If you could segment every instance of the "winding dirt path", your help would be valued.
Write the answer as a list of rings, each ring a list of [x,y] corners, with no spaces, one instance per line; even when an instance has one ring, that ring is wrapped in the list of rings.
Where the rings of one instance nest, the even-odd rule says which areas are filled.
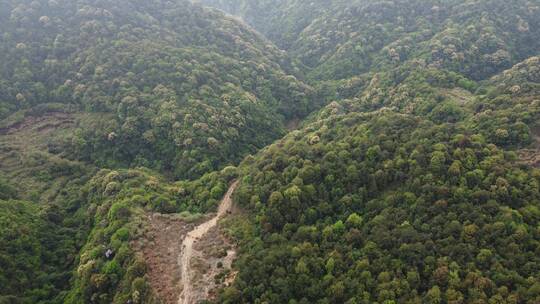
[[[182,249],[178,259],[181,269],[181,280],[180,285],[183,287],[182,292],[178,300],[178,304],[190,304],[194,303],[193,285],[191,281],[192,273],[190,262],[193,256],[193,245],[195,241],[205,235],[209,230],[217,225],[218,220],[224,216],[232,207],[232,201],[231,197],[239,182],[235,181],[229,188],[221,202],[217,213],[214,217],[198,226],[187,234],[182,244]]]

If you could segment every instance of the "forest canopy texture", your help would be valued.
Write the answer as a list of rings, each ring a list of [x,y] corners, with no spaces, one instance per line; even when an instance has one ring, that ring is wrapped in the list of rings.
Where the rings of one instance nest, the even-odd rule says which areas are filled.
[[[233,197],[242,214],[223,223],[238,249],[234,281],[207,302],[226,303],[380,303],[484,304],[507,303],[540,304],[540,2],[533,0],[389,0],[312,0],[204,0],[192,2],[183,0],[2,0],[0,10],[0,303],[162,303],[148,281],[148,266],[137,245],[145,235],[149,213],[173,214],[188,222],[214,211],[233,179],[240,183]]]

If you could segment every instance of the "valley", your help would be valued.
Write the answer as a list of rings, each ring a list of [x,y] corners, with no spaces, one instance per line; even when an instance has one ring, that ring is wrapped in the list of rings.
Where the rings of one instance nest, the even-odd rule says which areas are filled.
[[[540,302],[540,17],[540,4],[535,0],[421,0],[329,1],[271,0],[154,0],[7,0],[0,2],[0,245],[0,304],[178,304],[213,303],[365,304],[424,303],[428,304],[495,303],[535,304]]]

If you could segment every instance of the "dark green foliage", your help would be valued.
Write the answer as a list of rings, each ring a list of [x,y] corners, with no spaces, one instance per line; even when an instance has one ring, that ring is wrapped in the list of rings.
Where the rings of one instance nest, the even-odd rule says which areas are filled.
[[[83,233],[85,225],[85,217],[80,214],[73,214],[54,205],[43,210],[32,202],[9,200],[0,200],[0,262],[2,271],[0,273],[0,284],[2,288],[0,295],[0,303],[58,303],[62,301],[59,293],[68,287],[78,250],[84,240]]]
[[[242,156],[264,146],[283,134],[283,120],[305,116],[311,108],[308,97],[312,94],[310,88],[286,73],[292,66],[278,49],[270,45],[260,36],[221,14],[207,11],[186,1],[171,2],[115,1],[103,3],[89,0],[39,2],[29,1],[9,1],[4,6],[10,17],[0,19],[0,25],[5,33],[0,39],[0,51],[3,55],[0,68],[0,119],[17,109],[24,109],[46,102],[56,102],[78,106],[82,111],[107,112],[108,123],[83,125],[72,142],[72,152],[77,158],[94,162],[99,165],[145,166],[171,172],[176,177],[196,177],[232,162],[238,162]]]
[[[538,97],[540,93],[540,57],[531,57],[492,79],[479,90],[487,92],[474,104],[476,115],[471,120],[477,131],[482,133],[492,141],[502,146],[524,147],[535,141],[540,135],[540,101]]]
[[[6,179],[1,176],[0,177],[0,200],[8,200],[6,199],[16,198],[17,194],[17,191],[14,186],[9,183]]]
[[[8,0],[0,2],[0,210],[0,303],[159,303],[147,281],[145,262],[138,253],[149,212],[177,213],[188,222],[215,208],[234,178],[240,182],[233,198],[246,212],[230,219],[227,230],[238,242],[237,276],[235,282],[220,292],[217,303],[514,303],[535,304],[540,302],[540,171],[536,168],[540,144],[540,5],[533,0],[427,0],[325,1],[276,0],[205,0],[201,2],[240,15],[266,38],[225,14],[185,1]],[[222,282],[226,271],[214,278]]]
[[[220,299],[225,302],[253,302],[257,301],[307,303],[446,303],[495,302],[534,303],[538,301],[540,236],[537,227],[540,218],[539,171],[519,162],[512,149],[528,146],[538,134],[538,58],[532,57],[485,83],[475,94],[465,91],[472,87],[462,76],[442,70],[406,66],[397,73],[377,74],[359,97],[331,104],[308,120],[312,122],[240,165],[244,177],[236,199],[254,213],[252,225],[237,233],[243,251],[237,267],[241,270],[235,285],[223,291]]]
[[[156,300],[146,281],[145,272],[145,261],[133,251],[133,241],[140,242],[146,226],[146,212],[159,212],[163,213],[186,212],[206,212],[217,206],[217,202],[205,189],[219,188],[228,184],[235,175],[235,168],[226,168],[220,173],[212,173],[192,182],[180,182],[173,184],[149,170],[101,170],[87,184],[83,190],[88,207],[89,217],[93,219],[91,232],[84,248],[82,249],[73,287],[65,299],[65,303],[124,303],[129,300],[150,303]],[[106,250],[112,250],[113,255],[107,259]]]
[[[43,221],[36,213],[37,209],[31,203],[15,201],[0,201],[0,207],[2,208],[0,234],[0,262],[2,270],[0,279],[3,291],[0,299],[3,304],[11,296],[16,296],[22,293],[27,289],[34,289],[42,283],[34,281],[39,275],[44,276],[44,273],[40,273],[39,268],[42,256],[42,247],[37,235],[40,229],[46,228]]]
[[[209,173],[194,181],[187,181],[177,182],[175,185],[175,189],[180,205],[180,210],[187,210],[194,213],[206,212],[215,209],[218,205],[219,201],[223,196],[227,190],[230,182],[237,177],[237,168],[229,166],[218,172]]]
[[[438,297],[450,303],[455,296],[466,302],[520,299],[523,304],[540,300],[534,290],[540,276],[539,261],[540,236],[538,232],[540,171],[516,165],[513,156],[459,125],[437,124],[411,116],[387,112],[372,114],[352,114],[332,116],[293,133],[243,165],[245,176],[236,194],[237,201],[258,215],[254,223],[259,229],[256,238],[241,238],[243,250],[238,265],[240,273],[234,287],[238,293],[223,292],[223,299],[241,302],[266,301],[278,304],[294,300],[302,303],[415,303]]]
[[[0,275],[1,286],[0,303],[61,303],[63,296],[62,292],[68,289],[79,251],[86,240],[89,220],[86,216],[84,200],[80,192],[80,188],[94,172],[94,168],[77,162],[67,160],[47,151],[47,143],[55,140],[51,133],[35,131],[59,122],[51,116],[38,119],[30,113],[23,113],[11,122],[1,121],[8,128],[0,130],[0,175],[0,253],[2,264]],[[13,134],[3,134],[7,129]]]
[[[240,16],[259,31],[282,48],[289,49],[295,42],[301,32],[312,23],[314,19],[326,14],[334,6],[340,6],[342,1],[333,1],[335,2],[320,0],[311,1],[293,0],[278,0],[274,1],[264,0],[256,0],[252,1],[242,0],[204,0],[200,2],[208,6],[218,8],[235,15]]]
[[[102,170],[86,185],[84,191],[89,209],[89,216],[93,219],[92,228],[88,239],[81,253],[73,287],[65,299],[65,303],[123,303],[132,298],[135,293],[143,303],[150,303],[152,296],[144,278],[145,270],[144,261],[135,255],[129,243],[142,235],[143,209],[161,211],[165,203],[174,202],[174,195],[167,189],[168,184],[145,172],[132,170],[126,171],[118,171]],[[105,255],[108,250],[113,251],[109,258]]]

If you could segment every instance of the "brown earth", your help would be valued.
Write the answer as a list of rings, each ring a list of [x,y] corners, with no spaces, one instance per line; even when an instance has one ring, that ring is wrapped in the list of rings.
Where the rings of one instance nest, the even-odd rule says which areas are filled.
[[[180,295],[182,288],[180,283],[181,275],[180,265],[177,262],[178,258],[178,254],[181,250],[182,240],[190,230],[191,231],[198,223],[188,223],[179,217],[155,213],[147,215],[148,225],[148,230],[143,241],[134,244],[135,250],[141,252],[148,267],[147,272],[150,285],[157,296],[164,303],[176,303]]]
[[[74,114],[69,113],[57,112],[49,112],[51,113],[46,113],[40,116],[29,116],[25,117],[21,120],[0,129],[0,135],[6,135],[15,134],[19,132],[27,130],[31,130],[40,133],[48,133],[52,131],[56,130],[60,128],[73,126],[75,121]]]
[[[227,251],[225,247],[219,247],[219,241],[223,240],[219,233],[213,239],[211,230],[216,228],[219,220],[231,213],[232,207],[232,195],[239,182],[234,182],[230,187],[220,203],[216,215],[196,227],[186,235],[182,243],[182,250],[177,258],[180,265],[182,274],[181,278],[182,292],[178,300],[178,304],[193,304],[210,297],[210,290],[214,289],[221,284],[216,281],[215,274],[219,273],[217,262],[221,262],[225,266],[230,267],[236,251],[230,249]],[[211,251],[204,255],[204,251],[212,247],[216,248],[221,251],[226,250],[225,254],[211,258]],[[200,247],[196,245],[203,242]]]
[[[228,215],[233,209],[231,195],[236,186],[234,182],[223,199],[217,212],[190,223],[178,215],[165,215],[156,213],[147,215],[147,231],[144,238],[133,243],[133,248],[142,255],[147,264],[147,273],[149,283],[156,295],[165,304],[187,303],[197,303],[202,300],[215,298],[220,287],[230,284],[234,280],[235,272],[230,269],[236,254],[232,242],[226,238],[218,223],[221,218]]]
[[[213,300],[215,298],[220,287],[229,285],[234,279],[235,273],[232,269],[232,263],[236,256],[236,252],[231,241],[224,236],[224,232],[217,225],[208,231],[199,241],[194,244],[194,253],[191,262],[191,268],[195,270],[191,283],[198,294],[193,298]]]

